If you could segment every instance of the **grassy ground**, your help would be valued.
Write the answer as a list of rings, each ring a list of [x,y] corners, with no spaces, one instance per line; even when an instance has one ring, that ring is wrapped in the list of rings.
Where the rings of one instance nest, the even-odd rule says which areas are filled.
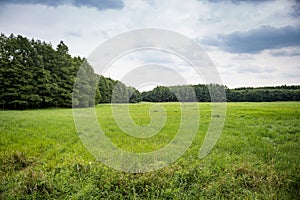
[[[300,199],[300,102],[281,102],[277,103],[228,103],[226,121],[222,134],[217,144],[211,153],[203,159],[198,158],[200,148],[210,120],[210,103],[199,103],[201,116],[199,132],[191,146],[180,159],[168,167],[152,172],[141,174],[137,173],[133,174],[115,171],[96,161],[83,145],[77,134],[72,115],[72,109],[54,109],[19,111],[0,111],[0,199],[64,198],[85,199],[96,198],[121,199],[259,199]],[[115,145],[132,152],[149,152],[160,148],[167,144],[175,136],[180,120],[180,106],[175,103],[161,103],[167,112],[168,118],[165,128],[153,138],[145,139],[135,139],[124,134],[118,127],[112,117],[109,105],[97,105],[97,111],[98,119],[107,135]],[[130,105],[130,114],[138,125],[145,125],[151,122],[148,111],[152,104],[144,103]]]

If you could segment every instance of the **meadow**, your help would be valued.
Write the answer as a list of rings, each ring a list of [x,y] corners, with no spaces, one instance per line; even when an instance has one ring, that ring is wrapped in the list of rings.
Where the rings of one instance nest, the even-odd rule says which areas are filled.
[[[211,103],[199,103],[200,109],[200,126],[192,144],[181,157],[169,166],[152,172],[142,173],[129,173],[117,171],[106,166],[94,158],[85,147],[79,137],[73,120],[72,109],[52,109],[13,111],[0,110],[0,199],[47,199],[51,198],[62,199],[300,199],[300,102],[245,103],[227,103],[227,112],[225,124],[221,135],[217,143],[209,155],[202,159],[199,158],[199,151],[211,119]],[[165,126],[158,134],[153,137],[145,139],[135,138],[127,135],[118,127],[113,118],[110,104],[100,104],[96,106],[96,114],[103,130],[114,145],[131,152],[150,152],[161,148],[167,144],[175,137],[180,121],[180,107],[178,103],[138,103],[129,105],[131,117],[136,124],[144,126],[150,123],[149,110],[153,105],[158,105],[164,108],[167,114],[167,120]]]

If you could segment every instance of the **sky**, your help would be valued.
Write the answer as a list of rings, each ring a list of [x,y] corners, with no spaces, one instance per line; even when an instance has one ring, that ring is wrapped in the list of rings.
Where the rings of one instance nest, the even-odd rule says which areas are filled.
[[[243,87],[273,86],[286,84],[291,85],[300,85],[300,0],[240,0],[184,0],[55,0],[0,0],[0,32],[8,35],[12,33],[48,42],[52,44],[54,48],[62,39],[69,48],[69,53],[73,56],[87,57],[101,44],[119,34],[141,28],[154,28],[172,30],[189,38],[199,45],[207,54],[217,69],[223,83],[230,88]],[[126,55],[113,62],[110,68],[103,75],[119,80],[132,70],[141,66],[159,65],[166,66],[179,73],[191,84],[205,83],[204,79],[200,77],[188,63],[180,57],[162,51],[148,50],[143,50]],[[145,90],[146,86],[137,89]],[[152,87],[158,83],[153,83]]]

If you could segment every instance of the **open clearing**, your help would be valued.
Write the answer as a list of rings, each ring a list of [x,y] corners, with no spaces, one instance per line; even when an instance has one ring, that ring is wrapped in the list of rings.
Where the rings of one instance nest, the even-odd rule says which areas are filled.
[[[274,102],[272,103],[227,103],[227,111],[226,120],[221,137],[211,153],[203,159],[198,158],[200,148],[211,118],[209,103],[200,103],[200,127],[192,144],[182,157],[168,167],[153,172],[133,174],[115,171],[96,161],[84,146],[78,136],[74,123],[71,109],[54,109],[15,111],[0,111],[0,199],[64,198],[86,199],[90,198],[129,199],[226,199],[300,199],[300,102]],[[96,112],[101,126],[114,145],[128,151],[137,152],[150,152],[158,149],[169,143],[176,134],[180,121],[180,107],[178,103],[160,103],[167,112],[168,118],[164,128],[155,136],[147,139],[134,138],[123,133],[114,121],[110,105],[106,104],[97,105]],[[147,103],[129,104],[131,115],[136,124],[145,125],[150,124],[149,109],[153,104]]]

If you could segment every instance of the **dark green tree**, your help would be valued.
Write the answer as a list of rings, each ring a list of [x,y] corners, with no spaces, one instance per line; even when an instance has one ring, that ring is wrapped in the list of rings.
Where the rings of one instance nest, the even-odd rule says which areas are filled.
[[[77,75],[76,80],[73,91],[73,107],[89,107],[94,105],[99,103],[100,102],[101,96],[98,85],[98,76],[94,73],[93,69],[88,63],[86,59],[83,59],[83,62],[79,70]]]

